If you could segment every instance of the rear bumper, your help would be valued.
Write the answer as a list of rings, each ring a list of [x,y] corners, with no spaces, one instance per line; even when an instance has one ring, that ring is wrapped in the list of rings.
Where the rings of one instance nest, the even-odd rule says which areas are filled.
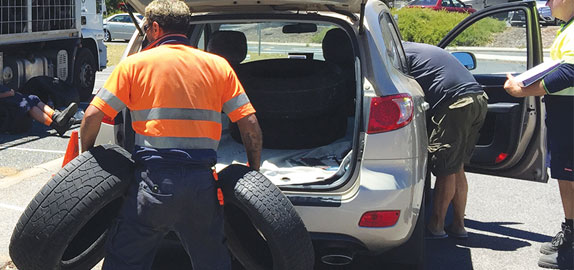
[[[412,159],[407,160],[380,160],[363,162],[359,176],[360,184],[355,187],[354,193],[347,198],[343,195],[337,203],[325,204],[323,206],[295,205],[298,212],[315,241],[319,241],[323,248],[328,248],[332,246],[343,246],[356,252],[362,252],[377,254],[401,245],[407,241],[412,234],[418,218],[424,190],[424,169],[417,168],[417,162]],[[396,224],[390,227],[375,228],[359,227],[359,221],[364,212],[376,210],[399,210],[401,214]],[[384,173],[391,170],[394,174]],[[371,163],[377,167],[370,167]],[[325,240],[326,235],[331,236]],[[396,166],[400,164],[404,167]]]

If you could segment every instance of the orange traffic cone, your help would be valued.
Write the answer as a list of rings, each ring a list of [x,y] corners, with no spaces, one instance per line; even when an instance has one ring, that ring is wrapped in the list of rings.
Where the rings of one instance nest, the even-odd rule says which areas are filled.
[[[72,160],[79,155],[79,142],[78,131],[72,131],[68,144],[65,155],[63,161],[62,167],[66,165],[68,162]]]

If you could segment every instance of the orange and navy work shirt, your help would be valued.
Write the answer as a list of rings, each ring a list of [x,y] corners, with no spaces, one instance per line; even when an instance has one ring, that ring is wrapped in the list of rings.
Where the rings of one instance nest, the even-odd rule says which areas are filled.
[[[225,112],[233,123],[255,112],[247,96],[234,71],[224,58],[196,49],[183,43],[186,38],[182,35],[170,35],[159,40],[159,45],[128,57],[118,64],[94,99],[91,104],[112,118],[125,107],[131,109],[132,125],[136,133],[135,144],[143,147],[189,149],[217,149],[221,135],[222,126],[221,119],[221,112]]]

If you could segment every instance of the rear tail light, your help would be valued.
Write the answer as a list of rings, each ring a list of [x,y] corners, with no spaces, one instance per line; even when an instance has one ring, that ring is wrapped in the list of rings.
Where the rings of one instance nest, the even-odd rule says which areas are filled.
[[[372,211],[364,213],[360,219],[359,226],[364,227],[387,227],[394,226],[397,222],[399,218],[400,214],[400,210],[390,210],[386,211]]]
[[[106,115],[105,114],[102,120],[102,124],[103,123],[111,125],[115,125],[115,123],[114,119]]]
[[[414,107],[412,97],[407,94],[399,94],[397,95],[379,97],[375,97],[371,99],[370,112],[368,124],[368,129],[367,133],[370,134],[385,132],[398,129],[410,123],[412,119]]]

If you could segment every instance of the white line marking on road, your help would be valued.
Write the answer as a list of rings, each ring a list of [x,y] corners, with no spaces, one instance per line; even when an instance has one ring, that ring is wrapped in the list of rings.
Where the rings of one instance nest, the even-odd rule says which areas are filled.
[[[57,150],[52,150],[34,149],[27,148],[13,147],[2,147],[0,150],[17,150],[24,151],[37,152],[54,153],[61,154],[65,154],[65,151]]]
[[[0,203],[0,208],[4,208],[6,209],[13,210],[17,211],[22,212],[26,209],[25,208],[12,205]]]

